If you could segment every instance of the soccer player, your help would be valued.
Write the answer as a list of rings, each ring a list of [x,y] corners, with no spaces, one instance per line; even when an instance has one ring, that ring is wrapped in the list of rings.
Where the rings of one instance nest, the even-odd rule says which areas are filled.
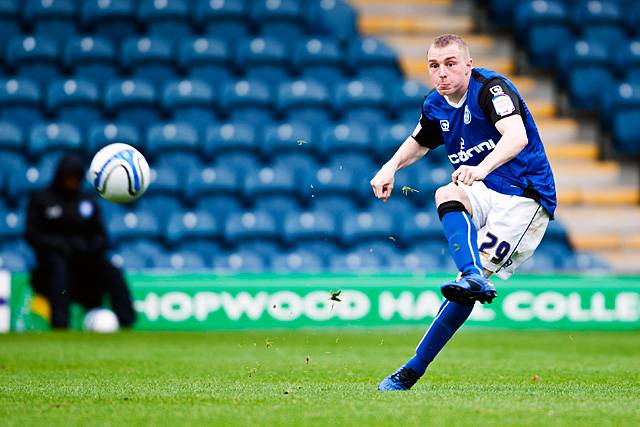
[[[434,320],[416,349],[414,357],[378,385],[379,390],[409,390],[423,374],[439,352],[470,315],[476,301],[489,304],[497,295],[494,286],[487,281],[493,273],[503,279],[509,278],[517,267],[530,257],[541,241],[549,221],[553,218],[556,202],[554,178],[532,115],[514,85],[496,72],[481,68],[474,68],[466,42],[459,36],[447,34],[435,38],[427,53],[428,71],[434,90],[425,97],[419,123],[413,132],[370,182],[376,197],[385,201],[391,196],[396,171],[410,165],[421,158],[430,150],[444,144],[453,168],[452,182],[436,190],[435,201],[451,254],[459,271],[458,279],[443,285],[441,291],[445,299]]]

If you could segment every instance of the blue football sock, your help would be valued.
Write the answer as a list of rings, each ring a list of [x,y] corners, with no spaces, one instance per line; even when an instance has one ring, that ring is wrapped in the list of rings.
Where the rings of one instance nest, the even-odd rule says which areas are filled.
[[[459,271],[465,274],[473,272],[485,276],[480,261],[477,243],[477,231],[475,225],[466,211],[463,204],[457,201],[447,201],[438,206],[438,211],[443,227],[444,233],[448,241],[449,249]]]
[[[415,356],[410,359],[405,365],[423,375],[429,365],[440,351],[470,315],[474,305],[463,305],[445,299],[437,315],[417,347]]]

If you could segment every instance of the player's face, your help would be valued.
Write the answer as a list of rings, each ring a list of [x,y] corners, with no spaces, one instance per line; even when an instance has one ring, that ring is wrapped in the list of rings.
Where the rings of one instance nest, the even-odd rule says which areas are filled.
[[[439,94],[454,98],[458,98],[463,96],[467,89],[472,66],[472,62],[471,58],[467,58],[465,54],[456,43],[440,48],[431,46],[428,53],[428,71],[433,85]]]

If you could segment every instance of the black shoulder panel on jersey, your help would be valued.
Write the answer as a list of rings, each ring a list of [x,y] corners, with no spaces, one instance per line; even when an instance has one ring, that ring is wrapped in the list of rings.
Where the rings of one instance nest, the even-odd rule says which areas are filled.
[[[514,115],[521,115],[524,121],[524,107],[519,97],[504,80],[498,77],[488,79],[475,72],[474,77],[484,85],[478,93],[478,104],[485,114],[494,124],[501,119]]]
[[[422,114],[418,125],[412,135],[413,138],[422,146],[432,149],[444,144],[444,140],[442,136],[439,123],[428,119]]]

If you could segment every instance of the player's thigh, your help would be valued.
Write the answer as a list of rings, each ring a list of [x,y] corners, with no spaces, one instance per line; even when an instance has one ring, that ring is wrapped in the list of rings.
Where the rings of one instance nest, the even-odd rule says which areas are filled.
[[[481,228],[478,234],[478,245],[484,268],[491,271],[499,277],[505,279],[511,276],[516,269],[525,261],[532,256],[541,241],[549,221],[549,215],[538,202],[524,197],[500,195],[488,216],[485,226]]]
[[[470,186],[463,184],[459,184],[459,186],[467,196],[472,209],[471,217],[478,231],[485,226],[489,214],[492,208],[493,200],[493,192],[487,188],[485,184],[480,181],[476,181]]]

